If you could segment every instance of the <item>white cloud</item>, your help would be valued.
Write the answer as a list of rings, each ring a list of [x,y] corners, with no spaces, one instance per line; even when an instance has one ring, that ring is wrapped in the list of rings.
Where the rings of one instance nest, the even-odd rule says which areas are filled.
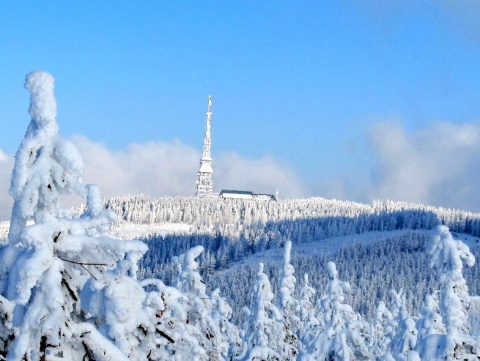
[[[214,182],[218,185],[217,190],[222,189],[227,189],[248,190],[259,193],[268,193],[273,194],[278,190],[281,198],[299,198],[305,195],[300,178],[290,169],[271,157],[265,156],[259,159],[250,159],[244,158],[236,153],[225,153],[220,155],[216,161],[216,172]]]
[[[373,167],[364,171],[374,176],[353,180],[347,177],[339,177],[316,182],[316,194],[324,197],[367,202],[373,199],[387,199],[413,202],[476,211],[480,211],[480,189],[477,185],[480,174],[480,124],[466,124],[436,123],[421,131],[407,132],[399,123],[380,123],[371,129],[368,136],[373,155]],[[143,144],[132,144],[125,150],[115,151],[81,136],[72,137],[85,161],[84,182],[99,184],[103,197],[109,197],[143,193],[152,197],[179,195],[186,196],[194,195],[195,190],[196,172],[201,154],[195,149],[177,140],[170,142],[150,142]],[[214,190],[236,189],[273,193],[278,189],[281,198],[294,198],[307,196],[303,182],[295,172],[281,161],[268,156],[257,159],[248,159],[236,153],[223,153],[214,157]],[[9,219],[12,202],[8,194],[13,158],[0,150],[0,219]],[[82,200],[76,199],[74,205]]]
[[[85,169],[84,182],[99,184],[103,197],[108,197],[142,193],[154,197],[158,197],[166,195],[176,195],[189,196],[195,193],[196,172],[198,168],[201,155],[197,150],[177,140],[172,142],[151,142],[144,144],[131,144],[127,150],[113,151],[98,143],[93,142],[84,137],[77,136],[72,139],[79,149],[85,160]],[[299,197],[303,195],[301,183],[297,175],[278,161],[266,156],[259,159],[247,159],[235,153],[227,153],[214,157],[214,190],[219,191],[223,188],[229,188],[272,193],[279,189],[281,197]]]
[[[76,136],[72,140],[77,146],[85,161],[84,183],[94,183],[100,186],[102,196],[108,197],[142,193],[154,197],[159,197],[165,195],[190,195],[194,193],[195,185],[195,172],[200,155],[197,151],[179,141],[167,142],[150,142],[143,144],[132,144],[126,150],[112,151],[102,144],[93,142],[82,136]]]
[[[393,123],[384,123],[373,127],[370,132],[369,138],[375,159],[374,176],[370,189],[371,198],[400,200],[440,206],[458,208],[475,211],[480,211],[480,191],[477,185],[480,174],[480,125],[474,124],[467,124],[457,125],[449,123],[436,123],[423,130],[411,133],[407,133],[400,125]]]
[[[84,160],[85,168],[83,182],[99,184],[102,197],[111,197],[142,193],[154,198],[169,195],[193,196],[195,192],[196,173],[201,155],[197,150],[177,140],[170,142],[150,142],[143,144],[132,144],[125,150],[114,151],[99,143],[93,142],[82,136],[76,136],[71,139],[78,148]],[[273,193],[278,189],[281,197],[300,197],[304,194],[299,177],[290,169],[277,160],[266,156],[259,159],[247,159],[235,153],[226,153],[214,158],[214,190],[219,191],[223,188],[228,188]],[[0,219],[9,219],[12,203],[8,191],[13,163],[13,158],[9,157],[0,150]],[[72,197],[64,201],[64,205],[78,205],[82,200],[77,197]]]
[[[4,162],[8,160],[8,156],[0,149],[0,162]]]

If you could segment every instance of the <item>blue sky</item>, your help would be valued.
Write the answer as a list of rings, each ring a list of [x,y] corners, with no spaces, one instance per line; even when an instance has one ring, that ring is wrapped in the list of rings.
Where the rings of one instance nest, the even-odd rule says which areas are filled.
[[[177,175],[192,174],[183,188],[173,188],[159,181],[160,190],[124,187],[143,181],[118,179],[124,188],[105,182],[106,194],[141,191],[156,196],[160,194],[189,194],[188,184],[195,181],[196,157],[201,151],[208,94],[213,96],[212,153],[220,168],[215,187],[225,188],[258,187],[260,191],[278,190],[286,196],[319,196],[369,202],[374,198],[404,200],[480,211],[480,196],[474,184],[479,158],[480,80],[480,7],[476,1],[365,1],[82,1],[74,2],[36,1],[4,1],[0,3],[0,148],[8,167],[28,124],[28,94],[23,85],[25,74],[37,68],[51,72],[55,78],[61,133],[68,137],[82,136],[81,143],[86,152],[101,148],[105,162],[114,162],[119,178],[126,161],[158,167],[169,162],[168,148],[189,159],[193,172],[187,166]],[[438,164],[467,157],[452,176]],[[158,153],[157,145],[167,152],[160,165],[147,150]],[[92,182],[104,166],[98,163],[98,169],[88,171]],[[457,146],[439,146],[458,137]],[[165,166],[174,175],[178,162]],[[463,195],[452,199],[450,186]],[[232,162],[245,165],[233,170]],[[465,134],[474,137],[464,144]],[[420,164],[412,170],[411,164],[420,160]],[[266,180],[261,185],[255,174]],[[392,149],[398,138],[405,139]]]

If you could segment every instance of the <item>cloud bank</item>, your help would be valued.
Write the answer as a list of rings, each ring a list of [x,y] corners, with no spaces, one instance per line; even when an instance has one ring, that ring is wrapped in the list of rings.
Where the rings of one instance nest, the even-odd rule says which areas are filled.
[[[315,181],[315,192],[305,186],[305,182],[283,161],[267,156],[251,160],[233,152],[220,154],[214,157],[214,190],[229,189],[250,190],[256,192],[273,193],[278,190],[281,198],[298,198],[314,195],[355,201],[370,202],[374,199],[404,201],[480,212],[480,189],[477,185],[480,174],[480,124],[454,124],[445,122],[433,124],[424,129],[409,133],[398,123],[380,123],[371,128],[367,136],[372,152],[372,168],[364,170],[371,176],[364,177],[364,183],[351,187],[351,182],[340,177]],[[192,196],[195,192],[196,171],[199,165],[200,152],[178,140],[169,142],[152,142],[130,145],[126,150],[112,150],[100,143],[93,142],[80,135],[71,139],[77,146],[85,161],[84,182],[99,184],[103,198],[142,193],[153,198],[165,196]],[[8,192],[14,159],[0,150],[0,220],[9,219],[12,205]],[[74,204],[78,205],[82,200],[76,199]]]
[[[82,135],[70,138],[78,148],[84,160],[85,167],[83,180],[85,184],[92,183],[99,185],[102,196],[107,198],[118,196],[142,194],[155,198],[165,196],[194,196],[196,188],[196,173],[201,155],[198,151],[178,140],[170,142],[150,142],[142,144],[132,144],[125,150],[112,150],[100,143],[93,142]],[[278,190],[281,197],[295,198],[304,196],[303,188],[300,178],[290,169],[274,158],[266,156],[259,159],[249,159],[235,153],[224,153],[214,158],[214,190],[218,192],[222,189],[231,189],[250,190],[255,192],[274,193]],[[12,205],[12,201],[8,193],[13,164],[13,157],[9,157],[0,150],[0,220],[9,219]],[[83,200],[73,197],[66,200],[64,205],[78,205]]]
[[[198,151],[178,140],[171,142],[151,142],[143,144],[132,144],[126,150],[118,151],[113,151],[98,143],[93,142],[84,137],[77,136],[72,139],[79,149],[85,160],[84,182],[98,184],[104,197],[143,193],[152,197],[171,196],[177,195],[186,196],[194,195],[196,188],[196,173],[201,155]],[[214,190],[218,192],[222,189],[237,189],[273,193],[278,190],[282,197],[300,197],[304,195],[300,179],[293,171],[282,165],[280,161],[266,156],[259,159],[249,159],[234,153],[225,153],[214,157]]]
[[[258,193],[266,193],[273,194],[278,190],[280,198],[300,198],[306,195],[304,186],[302,182],[295,172],[287,167],[282,165],[280,161],[268,156],[264,156],[259,159],[248,159],[241,156],[236,153],[222,153],[215,162],[216,166],[214,176],[214,182],[222,189],[228,189],[249,190]],[[220,188],[216,187],[217,191]]]
[[[428,128],[411,133],[407,133],[398,123],[385,123],[374,126],[369,133],[369,141],[373,151],[375,162],[372,181],[369,192],[371,198],[400,200],[453,208],[457,208],[480,212],[480,190],[477,184],[480,177],[480,124],[462,124],[458,125],[444,122],[432,124]]]

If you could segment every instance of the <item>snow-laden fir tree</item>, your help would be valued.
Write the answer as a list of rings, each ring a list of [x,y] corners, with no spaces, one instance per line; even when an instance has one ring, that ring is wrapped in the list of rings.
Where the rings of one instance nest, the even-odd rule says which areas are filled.
[[[462,272],[464,261],[468,267],[474,265],[475,259],[467,245],[459,240],[455,240],[446,226],[438,226],[432,239],[429,251],[431,256],[430,267],[435,268],[440,284],[438,309],[434,298],[427,300],[429,309],[427,314],[429,318],[425,320],[422,332],[423,337],[419,340],[414,352],[421,359],[476,360],[480,359],[480,343],[471,336],[468,318],[468,312],[470,301],[470,295]],[[432,328],[430,320],[438,318],[439,314],[441,317],[442,325]]]
[[[418,336],[418,340],[421,340],[431,335],[440,334],[445,334],[446,330],[441,317],[438,302],[438,291],[433,294],[427,294],[425,300],[420,310],[420,317],[417,322]]]
[[[360,315],[355,312],[350,305],[344,303],[344,294],[350,290],[350,283],[339,280],[335,263],[330,262],[326,265],[329,276],[329,281],[326,288],[326,292],[318,302],[318,318],[320,322],[316,336],[311,343],[304,346],[305,348],[299,359],[305,361],[316,361],[365,360],[371,360],[372,356],[369,351],[367,343],[369,336],[369,327],[367,323],[361,319]]]
[[[371,349],[372,354],[376,359],[380,359],[384,361],[395,361],[390,353],[390,345],[394,336],[394,333],[397,323],[394,319],[393,315],[387,307],[384,301],[380,301],[377,307],[374,322],[372,326],[372,331],[373,343]]]
[[[80,305],[80,291],[90,278],[98,279],[110,272],[121,275],[127,272],[136,273],[130,261],[118,262],[126,258],[135,261],[146,251],[146,246],[138,242],[128,242],[109,253],[105,248],[111,248],[111,240],[103,236],[106,226],[116,218],[112,212],[99,210],[95,187],[84,188],[81,182],[83,162],[75,147],[59,135],[56,120],[56,104],[53,94],[54,80],[50,74],[36,71],[27,76],[25,85],[31,96],[30,108],[31,122],[16,155],[10,192],[14,199],[8,246],[2,250],[2,266],[0,274],[0,292],[13,312],[12,323],[3,325],[11,328],[9,338],[5,340],[3,352],[8,360],[30,359],[35,360],[54,354],[71,359],[80,359],[85,355],[110,353],[120,359],[124,357],[119,347],[112,342],[114,335],[103,334],[86,321],[88,317]],[[60,207],[60,196],[72,193],[88,196],[89,209],[82,218],[74,219]]]
[[[193,352],[198,360],[209,360],[209,355],[205,348],[208,342],[208,336],[213,332],[207,328],[211,326],[212,322],[208,322],[208,318],[209,310],[204,302],[207,297],[205,293],[206,288],[198,271],[198,263],[194,260],[203,252],[203,247],[198,246],[177,257],[173,260],[178,272],[175,287],[185,296],[180,299],[181,307],[180,313],[176,315],[179,322],[171,331],[179,332],[175,338],[175,345],[171,345],[173,359],[178,361],[188,359]]]
[[[214,322],[218,327],[219,335],[217,336],[221,339],[220,344],[221,353],[225,360],[232,360],[241,346],[241,341],[238,328],[233,324],[230,321],[232,317],[232,309],[223,297],[220,296],[220,291],[217,287],[210,295],[210,299],[212,304],[212,317]]]
[[[260,263],[257,277],[257,281],[254,287],[249,315],[246,321],[243,336],[243,347],[241,355],[235,360],[240,361],[275,361],[288,360],[287,355],[284,354],[284,342],[285,336],[283,322],[283,318],[280,312],[273,302],[274,297],[268,277],[264,272],[264,264]]]
[[[157,326],[160,316],[156,316],[164,305],[159,291],[145,292],[144,285],[137,280],[137,262],[147,250],[146,245],[138,241],[120,241],[107,234],[109,226],[116,218],[114,213],[101,208],[98,187],[92,185],[85,187],[82,183],[83,161],[74,145],[59,135],[56,120],[56,105],[53,93],[54,78],[46,72],[36,71],[27,75],[25,84],[31,95],[30,109],[31,121],[16,156],[10,192],[14,199],[8,245],[2,249],[0,257],[0,312],[3,321],[0,328],[0,358],[12,361],[29,360],[87,360],[91,361],[124,360],[160,360],[164,355],[158,341],[165,338]],[[86,197],[87,209],[82,216],[74,216],[60,206],[61,196],[73,193]]]
[[[284,252],[283,267],[280,274],[279,291],[279,309],[283,317],[284,331],[285,335],[284,346],[285,348],[284,353],[288,359],[294,359],[298,354],[298,332],[300,324],[299,314],[300,310],[299,301],[294,297],[296,279],[294,275],[295,271],[294,268],[290,262],[292,242],[287,240],[284,246]]]
[[[312,317],[316,317],[314,315],[315,306],[314,308],[314,297],[316,293],[315,289],[310,285],[309,280],[309,276],[306,272],[303,276],[303,281],[302,285],[300,289],[300,295],[299,306],[300,310],[299,315],[300,324],[299,329],[302,330],[306,324]]]
[[[402,361],[406,361],[410,353],[416,345],[418,332],[415,324],[415,320],[408,312],[405,305],[405,297],[402,289],[398,293],[393,290],[391,292],[393,300],[392,313],[396,319],[396,325],[390,346],[390,354],[395,360]]]
[[[303,278],[303,282],[300,291],[300,297],[299,304],[300,308],[299,317],[299,333],[298,348],[300,353],[306,353],[307,351],[304,345],[310,345],[317,333],[314,331],[318,330],[319,322],[315,315],[314,297],[316,292],[314,288],[309,285],[309,276],[305,273]]]
[[[184,305],[183,304],[186,315],[185,321],[202,350],[196,351],[190,350],[191,353],[195,354],[198,360],[208,360],[212,361],[229,359],[234,356],[239,339],[238,332],[235,332],[233,325],[228,321],[231,314],[231,309],[220,297],[217,290],[212,296],[207,295],[205,282],[202,280],[198,270],[198,263],[195,259],[203,252],[203,246],[196,246],[174,259],[178,272],[177,287],[186,297]]]

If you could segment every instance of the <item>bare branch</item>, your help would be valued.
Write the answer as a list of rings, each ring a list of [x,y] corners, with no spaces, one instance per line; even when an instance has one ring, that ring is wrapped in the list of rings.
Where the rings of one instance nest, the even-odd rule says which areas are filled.
[[[58,257],[60,260],[74,264],[80,265],[83,266],[87,265],[96,266],[103,266],[108,267],[108,265],[103,263],[95,263],[81,262],[64,259],[60,257]]]
[[[85,350],[86,355],[85,353],[84,359],[85,361],[85,358],[90,361],[95,361],[95,359],[91,350],[88,346],[85,341],[82,341],[82,344]]]
[[[161,336],[165,338],[171,343],[175,343],[175,341],[168,335],[162,331],[157,328],[156,329],[156,330]]]

